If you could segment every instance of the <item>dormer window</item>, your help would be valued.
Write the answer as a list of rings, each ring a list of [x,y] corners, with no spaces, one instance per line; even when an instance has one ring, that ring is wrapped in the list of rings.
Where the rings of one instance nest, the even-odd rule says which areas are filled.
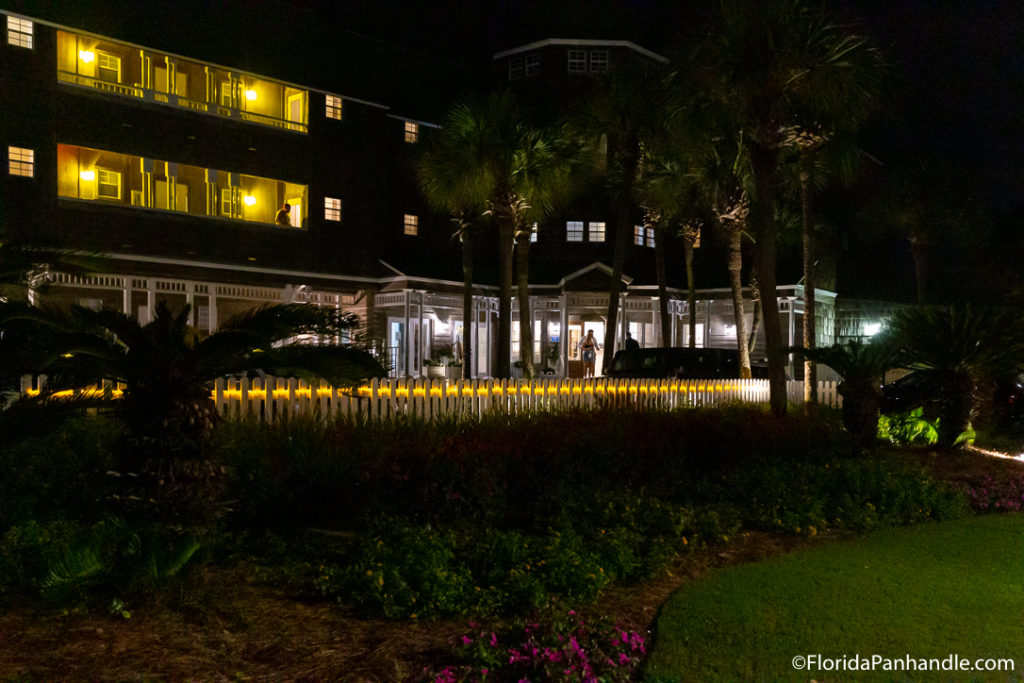
[[[419,124],[407,121],[404,124],[404,141],[407,143],[416,143],[418,139]]]

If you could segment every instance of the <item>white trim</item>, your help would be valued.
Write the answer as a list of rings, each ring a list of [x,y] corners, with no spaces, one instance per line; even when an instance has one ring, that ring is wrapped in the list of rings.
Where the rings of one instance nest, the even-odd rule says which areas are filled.
[[[385,116],[405,122],[409,122],[432,128],[441,128],[441,125],[424,121],[422,120],[416,119],[389,113]]]
[[[617,40],[567,39],[545,39],[493,54],[494,60],[549,46],[619,47],[630,49],[664,64],[668,64],[670,60],[665,57],[644,48],[630,41]]]

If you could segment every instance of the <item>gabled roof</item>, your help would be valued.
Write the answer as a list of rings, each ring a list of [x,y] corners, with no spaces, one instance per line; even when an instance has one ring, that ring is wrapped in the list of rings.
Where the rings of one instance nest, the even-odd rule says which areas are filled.
[[[565,276],[559,281],[558,285],[562,290],[587,291],[604,291],[608,289],[609,281],[613,273],[612,268],[600,262],[596,262]],[[627,286],[634,280],[623,273],[621,280]]]
[[[493,55],[494,60],[550,46],[560,46],[619,47],[630,49],[651,59],[666,64],[670,62],[667,58],[644,48],[630,41],[620,40],[578,39],[549,38],[506,50]]]

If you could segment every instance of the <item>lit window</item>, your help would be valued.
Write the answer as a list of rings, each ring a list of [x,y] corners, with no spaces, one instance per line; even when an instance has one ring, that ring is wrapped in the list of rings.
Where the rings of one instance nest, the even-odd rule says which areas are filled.
[[[530,243],[536,243],[538,238],[538,223],[534,222],[532,226],[530,238]]]
[[[640,225],[634,225],[634,244],[638,246],[644,246],[644,236],[645,234],[644,227]]]
[[[404,234],[408,236],[414,236],[418,235],[418,216],[414,215],[404,214]]]
[[[589,222],[589,242],[604,242],[606,234],[606,226],[605,222]]]
[[[417,123],[407,121],[404,124],[404,139],[406,143],[415,143],[418,139],[418,131],[419,127]]]
[[[329,197],[325,197],[325,220],[334,221],[341,221],[341,207],[342,209],[341,199]]]
[[[609,54],[607,50],[592,50],[590,53],[590,72],[604,72],[608,70],[609,58]]]
[[[584,226],[583,221],[567,221],[566,226],[566,237],[568,242],[583,242]]]
[[[105,169],[97,169],[97,197],[104,199],[121,200],[121,173]]]
[[[523,78],[525,72],[524,59],[521,55],[520,57],[512,57],[509,61],[509,80],[517,80]]]
[[[571,73],[584,73],[587,69],[587,50],[571,49],[568,52],[568,71]]]
[[[30,49],[33,48],[33,22],[11,16],[7,16],[8,40],[8,44]]]
[[[341,120],[342,116],[342,98],[337,96],[330,95],[326,95],[326,117],[332,119]]]
[[[8,146],[9,174],[11,175],[27,177],[34,177],[34,150],[25,148]]]
[[[116,55],[98,51],[96,56],[97,64],[97,74],[100,80],[111,83],[121,83],[121,58]]]
[[[536,53],[525,56],[525,75],[528,77],[533,76],[539,73],[540,65],[540,55]]]
[[[647,237],[647,247],[655,247],[655,232],[653,227],[649,227],[646,229]]]

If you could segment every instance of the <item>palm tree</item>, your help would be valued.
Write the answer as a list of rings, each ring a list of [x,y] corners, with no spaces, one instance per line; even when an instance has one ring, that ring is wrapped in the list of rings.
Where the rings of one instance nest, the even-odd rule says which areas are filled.
[[[936,387],[939,416],[939,446],[952,446],[960,434],[969,429],[978,409],[980,388],[984,382],[1018,372],[1024,364],[1024,334],[1020,329],[1019,315],[1006,308],[972,308],[968,306],[944,307],[916,307],[898,312],[890,322],[890,328],[899,345],[901,364],[923,375],[923,385]]]
[[[623,272],[638,200],[638,186],[642,165],[644,147],[660,127],[660,84],[639,64],[621,64],[602,75],[591,95],[574,116],[574,125],[598,147],[607,149],[606,157],[599,160],[613,218],[613,253],[604,344],[603,372],[607,373],[614,355]]]
[[[533,376],[533,344],[528,287],[529,241],[533,223],[550,213],[555,199],[568,195],[571,160],[575,152],[558,130],[540,131],[528,124],[524,113],[509,93],[495,93],[483,100],[468,98],[455,105],[446,117],[435,147],[428,152],[419,166],[420,184],[428,200],[436,207],[456,213],[477,211],[492,218],[498,229],[499,261],[499,312],[497,348],[497,376],[507,377],[510,373],[511,310],[512,285],[516,277],[514,254],[518,245],[520,340],[525,374]]]
[[[831,125],[832,119],[864,108],[872,93],[863,86],[877,52],[866,38],[855,35],[823,13],[813,11],[798,0],[758,3],[722,0],[718,26],[698,48],[699,78],[704,82],[705,92],[727,112],[749,155],[753,179],[750,220],[755,238],[755,265],[761,291],[771,390],[771,408],[776,415],[786,414],[785,359],[776,293],[774,216],[780,159],[793,126]],[[812,114],[815,120],[799,119]]]
[[[885,372],[896,365],[896,345],[888,335],[879,335],[866,344],[856,339],[844,345],[836,344],[827,348],[809,349],[797,348],[793,350],[830,367],[843,379],[838,388],[843,397],[842,418],[845,427],[860,447],[868,448],[876,441],[879,415],[879,395],[882,378]]]
[[[644,164],[638,189],[643,212],[645,229],[653,229],[655,236],[655,254],[660,316],[663,346],[671,346],[671,325],[668,306],[666,251],[665,241],[671,225],[684,221],[678,233],[683,239],[690,311],[695,309],[695,283],[693,271],[693,252],[700,235],[700,221],[688,217],[697,211],[697,199],[695,195],[695,186],[686,164],[679,160],[681,155],[668,149],[662,150],[663,156],[658,156],[649,146],[644,149]],[[690,346],[694,345],[694,316],[691,317]]]

